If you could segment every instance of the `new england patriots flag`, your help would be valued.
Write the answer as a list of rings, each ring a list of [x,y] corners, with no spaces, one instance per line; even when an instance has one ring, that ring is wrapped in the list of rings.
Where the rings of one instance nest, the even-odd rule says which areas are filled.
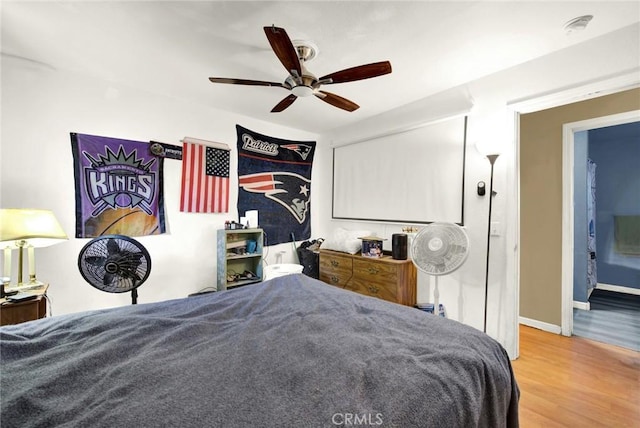
[[[242,217],[247,210],[259,210],[259,225],[265,232],[265,245],[274,245],[291,241],[291,232],[297,240],[307,240],[311,237],[310,212],[311,178],[312,165],[316,142],[312,141],[298,142],[266,136],[236,125],[237,133],[239,191],[238,196],[238,214]]]

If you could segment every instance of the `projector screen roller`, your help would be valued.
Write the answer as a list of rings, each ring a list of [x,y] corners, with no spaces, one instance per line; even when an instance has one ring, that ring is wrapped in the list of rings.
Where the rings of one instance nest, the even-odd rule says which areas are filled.
[[[466,146],[466,130],[467,116],[445,120],[357,143],[333,148],[333,195],[332,218],[339,219],[402,223],[450,222],[463,225],[464,173]]]

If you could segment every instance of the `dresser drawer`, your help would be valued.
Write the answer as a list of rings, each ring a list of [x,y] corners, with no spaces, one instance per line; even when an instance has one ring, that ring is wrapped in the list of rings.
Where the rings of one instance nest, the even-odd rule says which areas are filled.
[[[375,297],[393,302],[397,302],[397,288],[395,283],[388,283],[372,281],[369,281],[361,277],[357,277],[352,280],[347,289],[362,294]]]
[[[365,258],[353,259],[353,280],[349,288],[354,291],[363,294],[376,297],[393,302],[397,302],[397,288],[398,266],[391,263],[378,262],[375,260],[369,260]]]
[[[352,277],[353,273],[353,263],[351,257],[325,252],[320,252],[320,280],[332,285],[344,288]]]
[[[386,283],[395,283],[397,279],[398,266],[394,264],[381,262],[377,263],[373,263],[365,258],[353,259],[353,272],[355,278],[381,284]]]

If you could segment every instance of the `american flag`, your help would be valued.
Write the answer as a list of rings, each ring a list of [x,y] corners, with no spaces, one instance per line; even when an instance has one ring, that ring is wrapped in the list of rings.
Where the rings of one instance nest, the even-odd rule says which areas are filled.
[[[182,158],[182,178],[180,211],[185,212],[208,213],[228,213],[229,197],[229,174],[230,154],[229,150],[221,149],[198,144],[184,142]]]

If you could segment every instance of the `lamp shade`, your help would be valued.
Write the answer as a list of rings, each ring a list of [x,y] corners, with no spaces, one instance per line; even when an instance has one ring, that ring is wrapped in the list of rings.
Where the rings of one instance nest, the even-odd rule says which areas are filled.
[[[0,244],[6,245],[7,244],[14,245],[18,241],[27,241],[30,246],[37,247],[44,247],[55,244],[68,239],[66,234],[57,220],[53,212],[49,210],[33,209],[19,209],[11,208],[9,209],[0,209]]]
[[[495,155],[500,155],[503,150],[503,142],[499,139],[484,139],[476,142],[475,146],[479,153],[484,156]]]

